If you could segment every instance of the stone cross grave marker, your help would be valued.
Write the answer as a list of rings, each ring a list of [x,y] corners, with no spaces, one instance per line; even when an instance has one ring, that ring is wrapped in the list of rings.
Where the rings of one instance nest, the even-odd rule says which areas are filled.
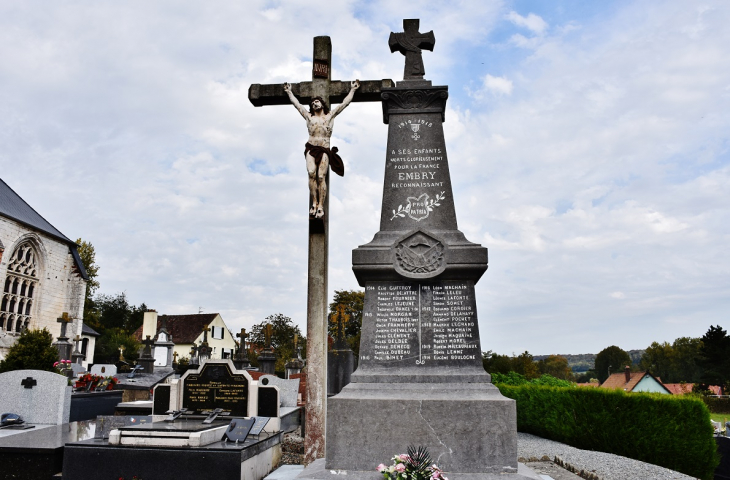
[[[307,368],[308,372],[307,391],[306,425],[304,463],[308,464],[324,455],[324,446],[326,402],[327,307],[328,235],[329,195],[324,198],[323,217],[309,219],[308,276],[307,325]],[[291,84],[291,92],[305,103],[310,103],[313,98],[320,97],[328,108],[331,102],[342,102],[349,93],[351,82],[331,80],[331,61],[332,47],[330,38],[326,36],[314,37],[312,80]],[[290,104],[290,99],[284,88],[284,84],[252,84],[249,90],[249,99],[254,106]],[[393,86],[392,80],[360,81],[360,86],[352,98],[352,102],[367,102],[380,101],[381,91],[385,88]],[[325,189],[328,182],[328,174],[325,179]]]
[[[68,422],[70,414],[70,407],[72,387],[68,386],[68,377],[51,372],[36,370],[15,370],[0,374],[0,412],[7,413],[14,413],[21,416],[27,424],[59,425]]]

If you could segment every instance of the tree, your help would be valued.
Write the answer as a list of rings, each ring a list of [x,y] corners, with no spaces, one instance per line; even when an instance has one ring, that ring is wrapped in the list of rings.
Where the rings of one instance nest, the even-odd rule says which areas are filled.
[[[329,306],[328,325],[328,329],[330,336],[334,337],[336,333],[336,329],[334,321],[336,310],[338,305],[344,305],[346,314],[350,317],[345,329],[346,338],[357,359],[359,355],[363,311],[364,307],[364,291],[356,290],[336,290],[333,301]]]
[[[702,343],[699,362],[703,370],[701,377],[702,383],[721,386],[724,390],[725,385],[730,379],[730,337],[728,337],[727,332],[719,326],[711,326],[701,339]]]
[[[266,317],[264,322],[254,325],[251,330],[249,341],[260,349],[265,348],[265,329],[267,324],[271,324],[272,328],[271,345],[274,351],[276,357],[275,370],[278,374],[283,374],[285,370],[285,364],[297,355],[294,349],[294,336],[297,335],[298,339],[298,343],[302,348],[304,353],[306,350],[306,339],[302,336],[299,326],[295,325],[290,318],[279,313]]]
[[[558,379],[572,381],[574,377],[571,369],[566,358],[559,355],[550,355],[545,359],[538,361],[538,369],[540,374],[547,374]]]
[[[512,369],[512,365],[511,358],[506,355],[500,355],[490,350],[482,353],[482,359],[484,368],[488,373],[493,374],[497,373],[500,374],[508,374]]]
[[[512,370],[522,375],[529,380],[537,378],[540,376],[537,365],[532,356],[527,350],[518,356],[512,358]]]
[[[610,373],[614,373],[623,371],[625,366],[631,366],[631,358],[627,352],[616,346],[609,346],[597,354],[595,361],[595,368],[599,382],[602,383],[608,378],[610,369]]]
[[[95,345],[95,360],[98,364],[102,360],[112,363],[119,359],[119,347],[124,346],[124,356],[127,361],[137,360],[140,343],[133,337],[133,333],[142,325],[144,314],[148,307],[143,303],[138,306],[130,305],[124,292],[114,295],[98,294],[93,301],[92,308],[85,312],[85,323],[101,334]]]
[[[701,338],[681,337],[675,340],[672,345],[674,354],[673,361],[673,370],[676,377],[673,381],[677,382],[696,383],[700,382],[702,370],[699,363],[703,344]]]
[[[92,297],[100,285],[99,281],[97,280],[99,268],[95,261],[95,249],[91,243],[78,238],[75,242],[78,246],[77,250],[82,263],[86,271],[88,278],[86,289],[86,300],[90,301]]]
[[[661,343],[653,342],[645,351],[641,358],[639,365],[642,370],[650,371],[655,376],[660,377],[663,382],[668,383],[672,383],[678,381],[677,376],[674,371],[674,351],[672,346],[666,342]]]
[[[93,306],[95,313],[90,317],[89,325],[100,333],[104,333],[106,329],[115,329],[131,334],[142,325],[145,311],[147,311],[147,306],[143,303],[139,306],[130,305],[127,299],[125,291],[114,295],[99,294],[95,297]]]
[[[49,371],[55,371],[53,365],[58,359],[58,351],[52,344],[53,339],[51,333],[45,328],[41,330],[33,329],[27,329],[23,331],[15,344],[11,346],[5,359],[0,362],[0,373],[14,370],[29,369]]]

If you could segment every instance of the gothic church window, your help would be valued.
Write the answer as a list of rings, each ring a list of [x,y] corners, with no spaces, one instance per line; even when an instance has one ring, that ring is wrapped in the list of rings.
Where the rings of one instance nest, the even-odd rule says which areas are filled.
[[[19,333],[30,325],[30,321],[32,317],[32,300],[34,290],[39,278],[37,256],[35,249],[30,241],[25,241],[20,244],[9,258],[9,262],[2,299],[0,306],[0,319],[5,320],[0,323],[0,328],[4,328],[6,331]]]

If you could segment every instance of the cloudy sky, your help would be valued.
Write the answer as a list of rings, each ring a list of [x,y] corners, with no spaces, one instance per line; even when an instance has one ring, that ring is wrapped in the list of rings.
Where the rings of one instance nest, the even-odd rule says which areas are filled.
[[[301,118],[291,106],[255,108],[246,99],[250,84],[308,80],[311,76],[312,36],[330,35],[333,45],[333,79],[402,79],[403,57],[388,50],[388,33],[402,30],[402,18],[421,18],[421,31],[434,30],[436,49],[423,54],[428,78],[449,88],[445,130],[459,227],[470,240],[489,247],[490,267],[476,288],[482,348],[505,354],[595,353],[612,344],[630,350],[683,336],[701,336],[712,323],[730,327],[730,160],[730,4],[726,2],[649,1],[371,1],[210,1],[202,2],[2,2],[0,10],[0,176],[66,236],[88,240],[96,247],[102,293],[126,292],[129,300],[171,314],[220,312],[230,328],[248,327],[277,312],[306,327],[307,186],[302,147],[308,136]],[[387,133],[378,104],[354,103],[337,119],[333,139],[346,163],[346,176],[331,183],[330,290],[358,288],[351,270],[351,249],[369,241],[378,229]]]

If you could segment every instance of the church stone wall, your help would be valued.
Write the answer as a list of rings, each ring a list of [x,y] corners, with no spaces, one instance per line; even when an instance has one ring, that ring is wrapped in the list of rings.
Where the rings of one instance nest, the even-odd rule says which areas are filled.
[[[67,244],[59,241],[43,233],[38,232],[10,219],[0,217],[0,239],[5,248],[0,265],[0,287],[4,285],[11,256],[17,246],[29,238],[35,247],[39,263],[38,286],[31,312],[31,328],[47,328],[55,339],[60,333],[60,324],[56,321],[65,311],[75,321],[67,327],[67,334],[70,338],[81,334],[86,281],[74,272],[74,260]]]

